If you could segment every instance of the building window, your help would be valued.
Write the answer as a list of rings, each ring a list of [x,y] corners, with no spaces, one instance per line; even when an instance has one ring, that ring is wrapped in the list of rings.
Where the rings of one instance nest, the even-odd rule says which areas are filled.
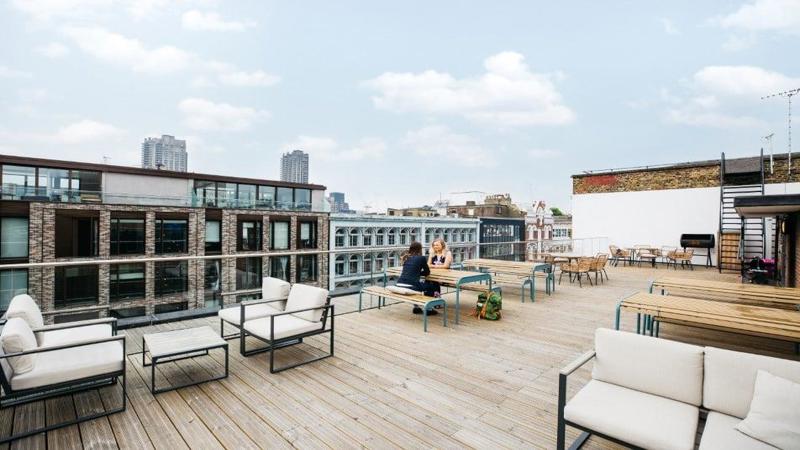
[[[145,254],[145,219],[111,219],[110,242],[110,254],[115,255],[140,254]]]
[[[245,258],[236,258],[236,290],[254,289],[260,287],[262,282],[262,261],[261,257],[249,257]]]
[[[419,232],[419,230],[415,228],[409,230],[409,236],[410,242],[414,242],[417,241]]]
[[[135,263],[131,264],[121,264],[111,265],[110,269],[109,300],[119,300],[133,298],[141,298],[145,297],[145,264],[141,263]]]
[[[349,231],[349,246],[352,247],[358,247],[359,243],[359,230],[356,228],[354,228]]]
[[[157,219],[155,225],[155,251],[157,254],[174,253],[186,253],[188,248],[188,220],[162,219]]]
[[[217,205],[222,208],[231,207],[235,207],[236,203],[236,195],[237,187],[236,183],[231,183],[217,182]]]
[[[367,254],[363,256],[362,269],[363,273],[371,273],[372,271],[372,261],[373,255]]]
[[[344,276],[345,274],[345,267],[344,256],[340,256],[342,255],[336,257],[335,262],[335,275],[340,276]]]
[[[264,208],[274,208],[275,198],[275,187],[271,186],[258,186],[258,191],[257,206]]]
[[[398,259],[395,253],[390,253],[389,256],[388,261],[389,267],[396,267],[398,262]]]
[[[293,190],[292,188],[278,187],[276,197],[276,205],[277,209],[291,209],[294,207]]]
[[[297,255],[297,282],[303,283],[306,282],[313,282],[317,281],[317,255]]]
[[[372,246],[372,235],[373,231],[370,229],[364,229],[362,235],[362,245],[366,247],[368,246]]]
[[[399,244],[402,245],[408,245],[408,238],[407,229],[402,229],[399,234]]]
[[[301,210],[311,210],[311,191],[308,189],[294,189],[294,196],[295,208]]]
[[[56,308],[60,308],[91,304],[96,304],[98,300],[98,266],[94,265],[88,266],[77,266],[55,267],[55,295],[54,299]]]
[[[237,249],[240,251],[256,251],[261,249],[262,235],[262,222],[257,220],[238,221],[238,238]]]
[[[221,221],[217,220],[207,220],[205,224],[205,253],[208,254],[221,253]]]
[[[73,216],[71,211],[57,211],[55,219],[55,251],[56,257],[90,257],[98,255],[99,230],[99,221],[97,217]]]
[[[289,249],[290,222],[274,221],[271,224],[271,249],[276,250],[284,250]]]
[[[375,271],[378,272],[383,272],[385,269],[385,258],[383,254],[377,254],[375,258]]]
[[[7,310],[9,303],[14,296],[27,293],[28,283],[28,273],[27,269],[10,269],[8,270],[0,270],[0,310],[4,311]]]
[[[195,204],[199,206],[206,206],[215,207],[217,204],[216,187],[216,183],[212,181],[194,180],[194,190]]]
[[[270,277],[281,279],[289,282],[290,270],[290,256],[274,256],[270,258]]]
[[[358,255],[352,254],[354,255],[350,255],[349,259],[348,268],[348,273],[351,275],[355,275],[359,273],[359,259]]]
[[[21,199],[27,196],[37,196],[36,181],[36,168],[32,167],[6,165],[2,165],[2,199]],[[43,195],[43,191],[42,193],[38,195]]]
[[[2,217],[0,220],[0,259],[23,259],[28,257],[28,219],[23,217]]]
[[[317,248],[317,221],[309,221],[307,222],[299,222],[299,229],[297,247],[299,249],[308,249]]]
[[[222,305],[221,286],[221,260],[205,260],[204,275],[204,302],[206,308],[221,307]]]
[[[383,246],[385,241],[384,242],[385,230],[383,229],[378,229],[376,233],[376,246]]]
[[[188,266],[187,261],[161,261],[155,263],[154,275],[155,293],[156,296],[162,296],[175,293],[179,293],[188,291]]]
[[[243,208],[253,208],[256,204],[256,197],[257,189],[255,185],[239,184],[237,188],[237,206]]]
[[[344,247],[345,243],[345,231],[341,228],[336,230],[335,237],[335,247]]]
[[[388,246],[392,246],[396,244],[396,229],[390,229],[388,233]]]

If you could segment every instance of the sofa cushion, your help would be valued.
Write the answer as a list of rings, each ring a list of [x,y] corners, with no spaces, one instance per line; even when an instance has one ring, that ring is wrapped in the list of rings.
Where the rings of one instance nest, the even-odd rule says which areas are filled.
[[[699,450],[736,450],[740,449],[765,450],[776,450],[772,446],[754,439],[735,429],[735,428],[741,421],[739,418],[711,411],[707,416],[706,422],[700,442]]]
[[[271,277],[264,277],[262,280],[262,299],[268,300],[277,299],[285,299],[288,297],[291,287],[290,283],[282,279]],[[285,301],[283,302],[274,302],[270,304],[273,308],[283,310],[285,307]]]
[[[705,347],[705,377],[703,387],[703,406],[709,409],[740,418],[744,418],[748,413],[753,395],[757,370],[762,369],[776,376],[782,377],[794,382],[800,382],[800,362],[765,356],[727,350],[711,347]]]
[[[115,372],[123,368],[122,342],[115,341],[40,353],[36,354],[36,364],[35,369],[23,374],[15,374],[11,381],[12,389],[27,389],[99,375]]]
[[[744,420],[737,425],[736,429],[754,438],[785,450],[800,450],[800,384],[771,374],[763,370],[758,370],[756,378],[754,392],[749,411]]]
[[[281,312],[277,309],[272,307],[273,303],[268,304],[256,304],[245,307],[245,321],[269,316]],[[221,319],[233,324],[239,325],[241,316],[241,306],[237,305],[236,307],[225,308],[219,311],[218,315]]]
[[[4,354],[14,353],[33,350],[38,346],[35,336],[28,324],[24,319],[17,317],[9,319],[3,328],[0,337]],[[14,375],[27,373],[34,369],[36,360],[35,355],[25,355],[7,359],[13,371]]]
[[[592,380],[567,403],[565,410],[565,418],[574,423],[633,445],[646,448],[670,450],[675,449],[690,450],[694,448],[700,408],[689,404],[600,381]]]
[[[113,332],[111,324],[97,324],[58,330],[44,331],[35,333],[39,346],[53,346],[86,340],[90,340],[112,336]]]
[[[275,324],[275,332],[274,337],[276,340],[321,329],[322,325],[320,321],[310,321],[291,315],[279,316],[274,318]],[[244,322],[244,329],[251,334],[266,340],[270,340],[271,317],[264,317]]]
[[[702,347],[626,332],[604,329],[597,329],[595,335],[596,358],[592,375],[593,379],[602,381],[699,406],[702,400],[703,372],[703,351]]]
[[[316,307],[324,306],[327,300],[329,293],[327,290],[311,286],[300,284],[293,285],[286,303],[286,311],[293,311]],[[295,314],[294,316],[308,321],[319,322],[323,313],[323,309],[315,309],[317,310],[307,311]]]
[[[34,329],[42,327],[44,324],[43,317],[39,307],[33,299],[32,297],[26,294],[21,294],[14,297],[9,304],[6,314],[6,318],[22,318],[27,322],[30,328]]]

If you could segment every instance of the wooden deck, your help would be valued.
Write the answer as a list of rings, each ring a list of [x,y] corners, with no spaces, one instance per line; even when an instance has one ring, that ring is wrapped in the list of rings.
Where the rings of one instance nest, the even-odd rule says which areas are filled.
[[[142,333],[207,324],[218,327],[215,319],[201,319],[128,330],[128,407],[127,412],[12,443],[12,448],[167,448],[362,448],[554,448],[558,370],[590,347],[596,327],[613,327],[614,307],[621,296],[648,289],[648,281],[658,275],[734,280],[711,270],[680,271],[622,267],[609,269],[610,281],[597,287],[569,285],[565,279],[553,296],[537,295],[536,303],[519,303],[519,292],[505,285],[504,319],[495,323],[467,317],[470,307],[462,308],[462,325],[443,328],[440,321],[431,320],[428,333],[422,333],[421,316],[412,315],[408,305],[400,304],[379,310],[341,314],[336,319],[336,357],[271,376],[266,355],[241,358],[235,341],[231,341],[230,377],[223,380],[152,396],[148,390],[149,370],[142,369],[140,350]],[[116,397],[115,387],[0,411],[0,431],[4,433],[99,410]],[[661,337],[795,358],[790,343],[662,324]],[[160,366],[160,376],[174,383],[205,377],[222,369],[222,352]],[[279,351],[281,364],[325,346],[324,339],[314,337],[305,345]],[[335,299],[339,313],[355,309],[355,297]],[[590,368],[583,368],[571,379],[573,392],[588,378]],[[594,438],[584,448],[618,448],[613,444]],[[633,328],[634,315],[623,313],[623,330]],[[473,292],[462,297],[462,305],[473,305]]]

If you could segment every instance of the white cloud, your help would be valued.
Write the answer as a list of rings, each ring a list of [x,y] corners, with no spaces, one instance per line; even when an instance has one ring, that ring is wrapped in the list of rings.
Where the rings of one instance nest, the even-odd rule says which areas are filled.
[[[115,140],[125,135],[125,131],[113,125],[89,119],[84,119],[61,127],[54,132],[48,133],[44,132],[4,131],[0,131],[0,139],[8,142],[25,143],[48,143],[64,145],[72,145],[103,141]]]
[[[724,28],[740,29],[750,31],[780,31],[794,33],[800,32],[800,0],[755,0],[740,7],[737,11],[716,20],[718,24]]]
[[[778,91],[782,91],[795,88],[800,84],[800,78],[793,78],[780,73],[766,70],[756,66],[707,66],[694,74],[693,78],[695,85],[706,91],[719,94],[733,96],[743,96],[758,99],[762,96]]]
[[[324,161],[358,161],[370,159],[380,159],[384,156],[387,146],[382,139],[374,137],[367,137],[360,139],[358,143],[352,146],[346,147],[342,147],[335,139],[328,137],[320,137],[301,135],[292,141],[285,144],[280,149],[284,152],[296,149],[300,149],[310,154],[314,159],[318,159]]]
[[[722,45],[723,50],[730,52],[734,52],[746,50],[752,48],[756,44],[757,40],[755,34],[751,33],[747,34],[735,34],[728,36]]]
[[[255,26],[255,22],[250,20],[243,21],[225,20],[217,12],[204,12],[197,10],[190,10],[183,13],[181,20],[183,29],[194,31],[227,31],[240,32]]]
[[[378,92],[372,99],[375,106],[380,109],[397,112],[418,112],[434,115],[453,115],[462,116],[473,122],[503,127],[568,124],[575,119],[574,111],[564,105],[554,82],[562,78],[561,74],[544,74],[532,72],[525,63],[523,55],[513,52],[501,52],[484,60],[485,73],[477,77],[459,79],[450,74],[429,70],[419,73],[402,73],[388,72],[365,82],[365,86]]]
[[[281,77],[259,70],[251,72],[239,71],[234,71],[220,74],[219,79],[222,84],[233,86],[248,87],[271,86],[278,83]]]
[[[699,108],[685,107],[687,108],[669,110],[666,115],[666,119],[670,122],[678,124],[706,127],[721,128],[762,128],[766,126],[765,122],[757,118],[744,115],[740,116],[708,111]]]
[[[267,120],[270,116],[270,112],[249,107],[239,107],[224,103],[215,103],[206,99],[198,98],[186,98],[179,103],[178,108],[184,115],[184,123],[190,128],[203,131],[242,131],[251,128],[255,123]]]
[[[186,69],[193,60],[193,54],[172,46],[161,46],[153,48],[148,48],[138,40],[114,33],[98,27],[68,27],[63,31],[83,51],[103,61],[120,66],[126,67],[138,72],[149,73],[170,73]]]
[[[487,149],[483,148],[477,140],[470,136],[452,132],[448,127],[440,125],[430,125],[417,130],[408,132],[404,140],[404,144],[412,149],[419,155],[426,157],[429,162],[438,161],[450,164],[462,165],[470,167],[488,167],[496,165],[495,161],[491,158]]]
[[[31,78],[32,75],[28,72],[26,72],[10,68],[6,66],[0,66],[0,78]]]
[[[107,8],[113,4],[114,0],[12,0],[11,5],[16,9],[26,14],[35,21],[45,22],[50,20],[64,18],[68,19],[72,18],[83,17],[93,14],[99,9]]]
[[[659,20],[661,23],[665,33],[671,35],[679,35],[680,31],[669,18],[660,18]]]
[[[54,59],[66,57],[69,53],[69,48],[63,44],[59,42],[52,42],[47,44],[37,47],[36,51],[41,54],[49,58]]]
[[[552,159],[560,157],[563,153],[561,151],[553,149],[532,149],[528,151],[528,157],[535,159]]]

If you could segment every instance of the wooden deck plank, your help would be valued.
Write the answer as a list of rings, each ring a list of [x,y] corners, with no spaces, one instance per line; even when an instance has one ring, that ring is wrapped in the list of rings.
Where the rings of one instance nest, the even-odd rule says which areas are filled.
[[[43,427],[45,426],[45,405],[44,400],[21,405],[14,408],[14,420],[13,433],[16,434]],[[11,447],[14,450],[40,449],[46,447],[46,437],[44,433],[13,441]]]
[[[118,448],[114,434],[110,424],[107,418],[104,417],[79,424],[80,434],[83,446],[95,449],[114,449]],[[83,417],[93,414],[101,413],[105,411],[102,401],[97,390],[92,390],[79,393],[73,395],[75,410],[78,417]]]
[[[48,426],[53,425],[76,419],[76,415],[72,396],[64,396],[45,400],[46,416],[46,421]],[[70,449],[75,449],[82,448],[80,431],[78,425],[72,425],[67,427],[61,428],[47,433],[47,444],[49,448]]]

